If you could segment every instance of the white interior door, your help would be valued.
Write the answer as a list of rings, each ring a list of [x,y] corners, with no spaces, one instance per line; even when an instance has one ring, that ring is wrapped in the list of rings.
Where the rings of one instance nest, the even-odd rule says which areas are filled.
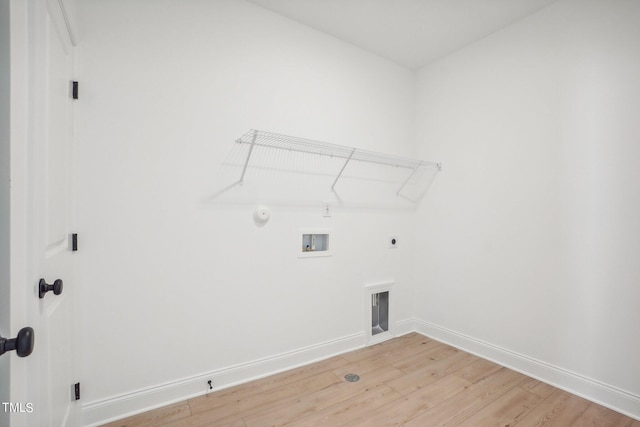
[[[42,279],[51,286],[58,280],[62,280],[62,292],[58,295],[49,290],[41,299],[36,285],[32,304],[39,306],[35,314],[37,324],[34,354],[36,358],[38,386],[34,414],[39,418],[38,425],[55,427],[79,425],[77,406],[72,386],[76,381],[78,360],[74,319],[77,287],[71,241],[71,235],[75,221],[74,151],[72,83],[74,71],[74,50],[59,2],[50,0],[34,0],[31,25],[33,57],[31,72],[33,77],[31,137],[32,149],[29,175],[33,186],[33,235],[34,285]]]

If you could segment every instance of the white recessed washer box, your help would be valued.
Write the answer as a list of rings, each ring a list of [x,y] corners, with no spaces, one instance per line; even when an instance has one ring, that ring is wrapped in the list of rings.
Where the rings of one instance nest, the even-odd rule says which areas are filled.
[[[297,250],[298,256],[299,258],[331,256],[332,255],[331,246],[330,230],[326,229],[300,229],[298,235],[298,245]]]

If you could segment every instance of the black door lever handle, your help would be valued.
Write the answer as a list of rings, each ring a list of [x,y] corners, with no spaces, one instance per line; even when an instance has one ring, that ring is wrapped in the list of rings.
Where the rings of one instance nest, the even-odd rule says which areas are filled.
[[[12,339],[7,339],[1,336],[0,337],[0,355],[4,354],[7,351],[16,350],[17,355],[20,357],[24,357],[28,356],[32,353],[34,346],[34,330],[30,327],[23,327],[18,333],[17,337]]]
[[[60,295],[63,290],[63,281],[60,279],[55,280],[52,285],[46,283],[45,279],[41,278],[39,282],[39,298],[42,299],[48,291],[52,291],[56,295]]]

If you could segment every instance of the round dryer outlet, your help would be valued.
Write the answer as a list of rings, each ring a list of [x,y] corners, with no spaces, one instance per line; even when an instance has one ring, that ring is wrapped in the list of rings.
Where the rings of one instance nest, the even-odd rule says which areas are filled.
[[[268,222],[270,218],[271,214],[269,209],[265,206],[258,206],[255,210],[253,214],[254,221],[258,224],[264,224]]]

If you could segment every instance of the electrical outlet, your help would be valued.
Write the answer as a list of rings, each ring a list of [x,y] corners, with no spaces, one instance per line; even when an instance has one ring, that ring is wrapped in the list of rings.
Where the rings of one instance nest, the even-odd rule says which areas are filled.
[[[331,207],[329,204],[325,204],[323,208],[323,217],[331,217],[332,215]]]

